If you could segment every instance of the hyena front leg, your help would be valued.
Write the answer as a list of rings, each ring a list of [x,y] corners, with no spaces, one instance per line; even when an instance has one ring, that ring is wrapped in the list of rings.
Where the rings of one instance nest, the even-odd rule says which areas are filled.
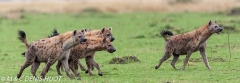
[[[204,48],[200,48],[199,50],[202,57],[204,61],[206,67],[210,70],[211,70],[211,67],[209,65],[208,60],[205,53],[205,48],[203,47]]]
[[[58,62],[56,66],[57,71],[58,75],[62,76],[61,72],[60,71],[60,67],[62,67],[62,64],[61,60],[58,60]]]
[[[48,59],[48,61],[45,66],[43,70],[42,71],[40,76],[42,77],[40,78],[45,78],[46,73],[48,72],[50,67],[54,64],[55,61],[56,63],[56,60],[52,59]]]
[[[193,52],[188,52],[185,59],[184,64],[182,68],[182,70],[185,70],[186,68],[186,66],[192,53]]]
[[[68,58],[63,58],[61,61],[64,67],[65,71],[67,75],[68,76],[70,77],[68,78],[73,78],[72,73],[71,75],[68,63]]]
[[[78,59],[74,59],[70,61],[69,62],[69,66],[71,70],[72,70],[75,75],[76,76],[80,76],[78,72]]]
[[[93,76],[92,71],[92,67],[93,67],[91,62],[90,57],[86,57],[85,59],[87,67],[87,71],[84,73],[89,73],[90,76]]]
[[[87,56],[87,61],[88,61],[92,64],[90,64],[93,68],[93,66],[97,68],[98,72],[98,73],[99,76],[103,76],[99,65],[100,64],[96,63],[95,59],[94,61],[94,56],[89,56],[88,58]],[[90,70],[92,70],[92,68],[87,69]]]

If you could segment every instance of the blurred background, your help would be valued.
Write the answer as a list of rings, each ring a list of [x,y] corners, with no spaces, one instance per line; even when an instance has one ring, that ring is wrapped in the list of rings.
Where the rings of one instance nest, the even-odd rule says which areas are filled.
[[[74,14],[84,12],[94,12],[113,13],[119,13],[140,12],[225,12],[229,13],[233,12],[234,13],[238,12],[237,7],[239,7],[240,5],[240,0],[0,0],[0,13],[3,18],[15,19],[20,18],[21,18],[21,13],[52,13],[56,14],[63,13],[72,13]]]

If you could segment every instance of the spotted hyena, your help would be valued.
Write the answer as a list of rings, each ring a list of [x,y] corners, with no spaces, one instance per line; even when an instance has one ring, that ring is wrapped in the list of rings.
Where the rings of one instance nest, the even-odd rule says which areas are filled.
[[[156,69],[158,69],[162,63],[173,55],[174,56],[172,61],[171,64],[174,69],[178,69],[175,66],[175,64],[179,57],[179,55],[185,55],[186,53],[186,56],[182,70],[185,70],[187,64],[190,57],[193,52],[200,51],[200,55],[201,54],[205,64],[208,69],[211,70],[210,66],[209,65],[208,60],[205,53],[206,45],[206,41],[211,35],[215,33],[219,33],[221,32],[223,28],[218,25],[216,21],[215,22],[209,21],[207,24],[193,31],[182,34],[174,35],[170,31],[163,31],[161,34],[164,38],[166,41],[165,50],[165,54],[160,60],[158,64],[155,68]],[[168,40],[166,37],[166,35],[172,35]]]
[[[104,38],[90,37],[86,37],[87,39],[86,44],[82,45],[78,45],[72,49],[71,48],[70,54],[69,61],[68,59],[70,69],[73,71],[76,76],[79,76],[79,74],[77,70],[78,70],[78,60],[84,58],[86,59],[86,62],[88,67],[88,71],[91,76],[92,74],[92,68],[90,67],[95,66],[97,68],[98,72],[99,75],[102,76],[102,71],[101,73],[100,67],[96,61],[94,59],[94,55],[96,52],[97,51],[102,51],[104,50],[110,52],[108,53],[112,53],[116,51],[116,50],[111,43],[111,40],[108,38]],[[61,75],[60,70],[61,63],[59,62],[57,65],[57,71],[59,75]]]
[[[105,37],[109,38],[112,43],[115,39],[112,34],[112,27],[108,28],[104,27],[102,29],[98,30],[93,30],[89,29],[91,30],[86,30],[85,36],[88,37],[93,37],[91,36],[95,37],[104,38]],[[81,63],[80,61],[78,62],[81,70],[85,71],[86,69]],[[95,56],[93,55],[88,55],[91,56]],[[92,69],[93,71],[93,67],[91,67]],[[88,71],[85,72],[88,73]],[[92,54],[94,53],[89,53]]]
[[[110,40],[112,43],[115,39],[112,34],[111,31],[112,33],[112,28],[108,28],[104,27],[103,28],[99,30],[95,30],[85,29],[85,37],[95,37],[102,38],[106,37],[110,39]],[[84,71],[89,72],[87,71],[86,70],[86,69],[79,60],[78,63],[80,67],[81,70]],[[54,30],[52,34],[58,34],[57,31],[58,30]],[[94,56],[95,52],[91,53],[87,53],[90,54],[94,54],[92,55],[87,55],[90,56]],[[89,57],[90,60],[92,57]],[[93,67],[90,68],[93,70]]]
[[[85,29],[86,33],[85,31],[85,37],[93,37],[94,38],[95,37],[100,38],[104,38],[105,37],[109,38],[110,42],[111,42],[115,39],[111,33],[112,29],[113,28],[106,29],[108,28],[103,27],[105,28],[103,28],[99,30],[89,30]],[[80,65],[81,70],[85,71],[86,69],[84,67],[81,63],[82,62],[78,61],[79,67]],[[88,50],[88,56],[94,56],[95,52],[94,50],[91,54]],[[93,59],[95,57],[88,57],[88,59],[86,57],[86,60],[89,60]],[[77,52],[84,52],[80,50],[87,50],[85,49],[78,49],[79,51]],[[99,70],[99,75],[103,75],[100,73],[100,68],[96,68]],[[58,70],[58,74],[61,75],[60,70]],[[93,66],[95,65],[92,64],[91,68],[92,71],[93,69],[92,65]],[[60,69],[58,67],[60,66],[57,66],[57,69]],[[87,63],[87,64],[91,64],[91,63]],[[88,70],[89,68],[90,66],[88,66]],[[77,71],[78,70],[74,71],[77,72]],[[87,73],[88,71],[89,70],[86,71]],[[61,64],[60,62],[59,65]],[[95,67],[97,67],[96,65]]]
[[[87,39],[86,39],[84,35],[84,31],[78,31],[76,30],[67,32],[50,38],[46,38],[35,41],[30,44],[28,44],[26,37],[26,35],[24,31],[19,30],[18,32],[19,36],[19,40],[26,45],[26,49],[25,54],[26,60],[24,64],[22,65],[20,70],[18,74],[17,73],[17,78],[20,78],[24,69],[31,65],[32,65],[31,70],[32,75],[36,77],[36,71],[38,68],[41,62],[45,62],[46,64],[41,74],[41,78],[45,78],[45,76],[49,69],[51,65],[53,65],[58,59],[63,64],[66,70],[67,75],[70,77],[72,77],[72,76],[69,71],[68,61],[67,61],[69,57],[70,49],[75,46],[81,43],[85,43]]]

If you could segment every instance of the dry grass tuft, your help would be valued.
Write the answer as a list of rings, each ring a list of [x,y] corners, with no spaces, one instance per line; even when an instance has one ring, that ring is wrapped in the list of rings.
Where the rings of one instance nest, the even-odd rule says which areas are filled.
[[[138,60],[136,56],[125,56],[121,58],[119,57],[112,58],[110,62],[108,63],[111,64],[124,64],[134,62],[140,62],[139,58]]]

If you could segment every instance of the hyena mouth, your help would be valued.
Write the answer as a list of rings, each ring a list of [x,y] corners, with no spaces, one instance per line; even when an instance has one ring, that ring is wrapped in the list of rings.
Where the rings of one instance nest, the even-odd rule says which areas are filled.
[[[220,34],[222,31],[222,29],[219,29],[217,33],[218,34]]]
[[[115,49],[112,49],[108,50],[109,53],[113,53],[117,50]]]
[[[112,37],[110,41],[112,42],[116,39]]]
[[[83,44],[85,44],[87,40],[86,38],[82,39],[81,39],[80,43]]]

